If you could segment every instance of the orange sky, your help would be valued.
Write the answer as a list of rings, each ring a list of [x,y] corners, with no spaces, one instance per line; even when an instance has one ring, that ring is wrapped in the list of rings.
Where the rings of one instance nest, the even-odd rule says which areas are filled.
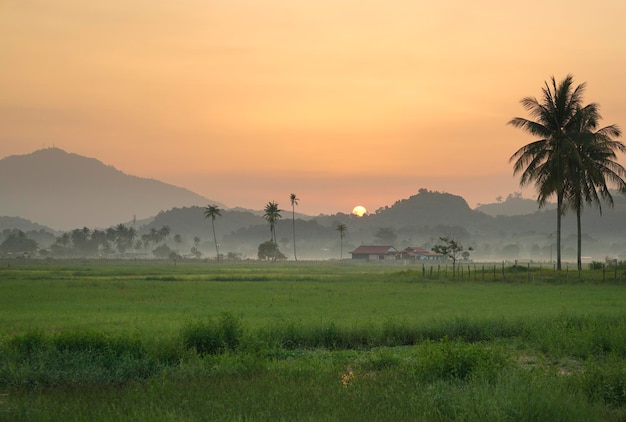
[[[110,0],[103,2],[76,0],[5,0],[0,2],[0,158],[51,146],[98,159],[125,172],[182,186],[225,204],[260,209],[271,199],[288,209],[290,192],[302,198],[298,210],[307,214],[348,212],[359,203],[371,211],[412,195],[422,187],[461,195],[473,206],[520,190],[508,159],[516,149],[533,139],[505,123],[515,116],[527,117],[518,101],[526,95],[538,96],[545,80],[574,73],[576,83],[587,82],[586,102],[599,102],[605,125],[616,123],[626,129],[626,24],[626,3],[618,0],[578,1],[529,1],[513,4],[499,0],[418,2],[411,0],[368,1],[364,0]]]

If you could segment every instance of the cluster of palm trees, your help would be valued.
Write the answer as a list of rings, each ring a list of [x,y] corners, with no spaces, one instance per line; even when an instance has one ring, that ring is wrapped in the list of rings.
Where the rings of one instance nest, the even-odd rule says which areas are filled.
[[[96,229],[92,230],[86,227],[79,229],[75,229],[70,232],[66,232],[59,236],[51,247],[52,253],[60,256],[75,255],[82,255],[86,256],[93,255],[97,253],[113,253],[112,245],[114,245],[119,253],[124,253],[131,249],[149,248],[151,243],[157,245],[165,240],[170,233],[170,226],[164,226],[159,229],[153,228],[147,233],[142,235],[140,240],[138,240],[138,233],[134,227],[121,224],[114,227],[110,227],[105,230]]]
[[[626,193],[626,169],[616,161],[616,152],[626,152],[626,145],[614,139],[622,135],[618,126],[612,125],[597,129],[601,118],[598,105],[594,103],[583,105],[583,95],[586,84],[575,85],[571,74],[557,84],[554,77],[544,85],[542,98],[526,97],[521,100],[521,104],[535,120],[517,117],[509,121],[510,125],[522,129],[538,139],[522,147],[513,154],[509,161],[514,161],[514,174],[521,173],[520,185],[524,186],[533,182],[538,193],[539,208],[543,207],[550,197],[557,196],[557,269],[561,270],[561,218],[569,208],[577,213],[577,269],[582,270],[581,253],[581,215],[584,204],[596,204],[601,212],[601,198],[613,207],[613,200],[608,184],[613,184],[621,193]]]
[[[280,220],[282,211],[279,207],[278,203],[274,201],[270,201],[264,208],[265,213],[264,217],[270,225],[270,241],[275,250],[277,251],[276,223]],[[216,249],[216,255],[218,261],[220,256],[219,249],[216,237],[215,226],[215,221],[217,217],[221,216],[221,210],[218,205],[213,204],[206,207],[204,212],[205,218],[211,219],[213,236]],[[291,193],[290,197],[293,213],[293,225],[294,247],[294,259],[297,259],[295,241],[295,205],[297,205],[299,199],[296,194]]]
[[[284,211],[280,209],[278,203],[274,201],[270,201],[265,205],[263,218],[270,224],[270,238],[269,242],[273,248],[276,257],[280,252],[277,247],[276,224],[282,217],[281,212]],[[219,261],[219,250],[215,232],[215,219],[221,215],[221,210],[218,205],[213,204],[206,207],[204,212],[205,218],[211,219],[213,236],[216,249],[216,256]],[[300,199],[295,193],[291,193],[289,198],[292,208],[293,249],[294,259],[297,262],[296,238],[295,215],[295,207]],[[336,229],[340,232],[341,246],[341,257],[342,259],[343,239],[348,227],[344,224],[339,224]]]

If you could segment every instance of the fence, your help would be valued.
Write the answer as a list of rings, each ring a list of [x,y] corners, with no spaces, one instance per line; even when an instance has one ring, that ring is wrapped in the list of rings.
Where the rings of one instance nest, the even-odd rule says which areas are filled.
[[[521,264],[516,261],[512,263],[503,261],[498,263],[462,263],[454,265],[444,264],[431,264],[421,263],[421,275],[423,279],[437,279],[479,281],[556,281],[579,280],[595,281],[626,280],[626,264],[591,264],[588,269],[578,270],[576,264],[570,267],[570,263],[564,263],[561,270],[556,270],[556,264],[536,263],[528,262]]]

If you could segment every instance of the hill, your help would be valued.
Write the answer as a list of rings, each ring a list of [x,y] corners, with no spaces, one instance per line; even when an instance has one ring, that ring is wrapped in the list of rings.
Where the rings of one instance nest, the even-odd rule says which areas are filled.
[[[215,202],[188,190],[155,180],[143,178],[126,174],[93,158],[89,158],[68,152],[58,148],[47,148],[25,155],[10,156],[0,160],[0,199],[0,215],[22,217],[58,229],[66,230],[78,227],[106,227],[119,223],[153,216],[159,212],[180,206],[204,205]]]
[[[538,202],[534,199],[522,198],[521,193],[509,194],[504,201],[500,201],[496,203],[484,204],[480,204],[474,209],[476,210],[495,217],[498,216],[508,216],[532,214],[532,213],[539,212]],[[556,209],[556,204],[548,203],[541,209],[546,210],[552,210]]]
[[[14,217],[0,216],[0,231],[9,230],[20,230],[24,232],[31,231],[46,231],[54,234],[56,231],[50,228],[23,218],[18,217]]]

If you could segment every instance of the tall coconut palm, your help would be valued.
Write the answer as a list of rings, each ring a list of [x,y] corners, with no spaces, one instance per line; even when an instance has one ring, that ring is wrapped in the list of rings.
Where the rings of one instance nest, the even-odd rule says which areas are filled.
[[[583,116],[580,122],[580,132],[572,137],[575,151],[568,155],[568,160],[566,165],[567,181],[566,197],[567,205],[576,212],[577,228],[577,263],[578,271],[582,270],[582,243],[581,214],[584,203],[597,205],[602,214],[601,198],[613,207],[613,199],[607,181],[615,185],[622,192],[626,192],[626,169],[616,161],[616,151],[626,152],[626,146],[622,143],[613,139],[621,136],[621,130],[615,125],[608,126],[595,131],[600,116],[596,109],[588,116]]]
[[[341,223],[337,225],[336,229],[340,234],[340,260],[344,259],[343,258],[342,251],[343,253],[343,239],[347,230],[347,226],[345,224]]]
[[[297,197],[295,193],[291,193],[290,196],[290,200],[292,208],[292,220],[293,240],[294,256],[294,260],[297,261],[296,246],[296,240],[295,219],[295,206],[298,205],[299,198]]]
[[[281,217],[280,210],[277,203],[271,200],[264,208],[265,213],[263,217],[270,223],[271,239],[276,244],[276,236],[275,225]]]
[[[558,84],[553,76],[550,83],[546,82],[542,90],[543,95],[541,101],[533,97],[526,97],[521,100],[521,105],[537,120],[533,121],[518,116],[507,123],[525,131],[539,139],[518,149],[509,160],[514,162],[514,174],[521,173],[520,185],[524,186],[534,182],[537,191],[539,207],[543,207],[549,197],[556,194],[557,204],[557,269],[561,270],[561,218],[565,212],[564,201],[567,187],[566,166],[567,154],[574,152],[573,137],[580,132],[580,122],[585,118],[593,118],[593,111],[598,112],[594,104],[582,107],[582,97],[585,87],[584,83],[574,87],[572,75],[568,75]]]
[[[216,259],[218,262],[220,258],[219,251],[219,247],[216,238],[215,227],[214,223],[217,217],[221,215],[221,210],[218,205],[213,204],[206,207],[204,213],[205,218],[210,218],[211,219],[213,238],[214,236],[214,242],[216,250]]]

